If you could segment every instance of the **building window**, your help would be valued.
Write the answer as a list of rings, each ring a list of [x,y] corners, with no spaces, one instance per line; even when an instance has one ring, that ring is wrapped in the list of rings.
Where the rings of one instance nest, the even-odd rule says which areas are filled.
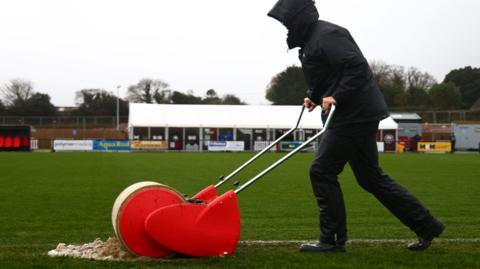
[[[169,149],[172,150],[182,150],[183,148],[183,128],[169,128]]]
[[[185,147],[186,151],[199,151],[200,140],[199,133],[199,128],[186,128],[185,131],[185,142],[186,140]]]
[[[219,131],[219,135],[218,140],[221,141],[233,141],[233,128],[220,128]]]
[[[275,132],[275,136],[277,139],[285,133],[289,131],[286,129],[276,129]],[[294,141],[294,136],[292,132],[291,134],[287,135],[282,141]]]
[[[253,130],[254,140],[257,141],[266,141],[267,139],[267,134],[266,129],[255,129]]]
[[[133,131],[133,139],[136,140],[149,140],[148,133],[148,128],[146,127],[135,127]]]
[[[305,141],[313,137],[319,130],[311,129],[305,129],[304,132],[304,137]]]
[[[163,128],[151,128],[150,132],[151,134],[151,140],[161,140],[159,141],[165,140],[165,128],[161,127]]]
[[[252,140],[252,129],[245,129],[241,128],[236,130],[236,140],[239,141],[244,141],[245,150],[251,150]]]
[[[217,128],[204,128],[203,133],[203,140],[206,141],[217,141]]]

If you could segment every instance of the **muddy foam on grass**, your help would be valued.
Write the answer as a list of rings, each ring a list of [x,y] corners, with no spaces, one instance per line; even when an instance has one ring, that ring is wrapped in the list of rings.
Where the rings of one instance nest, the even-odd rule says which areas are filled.
[[[93,260],[110,261],[127,261],[144,260],[148,260],[148,258],[141,257],[137,257],[124,250],[121,245],[117,238],[113,238],[111,237],[104,241],[97,239],[92,242],[81,245],[74,245],[70,244],[68,245],[64,243],[59,243],[55,250],[48,251],[48,255],[52,257],[68,257],[81,258]]]

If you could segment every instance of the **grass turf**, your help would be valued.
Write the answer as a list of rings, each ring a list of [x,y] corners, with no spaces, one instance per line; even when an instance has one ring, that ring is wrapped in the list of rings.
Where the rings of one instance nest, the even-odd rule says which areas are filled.
[[[427,253],[416,254],[407,252],[397,244],[364,245],[358,244],[351,245],[345,255],[303,255],[297,252],[296,246],[241,246],[232,258],[183,259],[166,262],[119,263],[95,262],[65,258],[49,258],[45,253],[59,242],[74,243],[90,242],[97,237],[104,239],[113,235],[110,220],[111,208],[118,193],[126,187],[138,181],[153,180],[166,184],[191,195],[215,181],[218,176],[228,173],[246,160],[252,154],[204,153],[111,153],[0,153],[0,268],[69,268],[113,267],[126,268],[170,267],[175,268],[271,267],[300,268],[308,267],[343,268],[390,268],[479,267],[479,243],[446,243],[434,245]],[[432,212],[448,225],[442,238],[480,238],[480,212],[478,208],[478,195],[480,191],[480,155],[473,154],[465,155],[405,155],[383,154],[381,158],[382,167],[394,178],[422,200]],[[239,195],[242,220],[242,240],[311,240],[318,237],[318,214],[308,178],[308,169],[312,154],[299,154]],[[393,217],[369,194],[361,190],[348,167],[340,178],[345,197],[350,238],[390,239],[395,238],[413,238],[413,234]],[[244,182],[281,155],[269,154],[236,178]],[[222,190],[232,188],[230,183]]]

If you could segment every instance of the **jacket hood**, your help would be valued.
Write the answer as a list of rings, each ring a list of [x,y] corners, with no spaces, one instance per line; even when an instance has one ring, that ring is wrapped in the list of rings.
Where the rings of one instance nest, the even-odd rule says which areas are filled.
[[[270,11],[267,15],[282,23],[288,30],[288,35],[287,42],[289,49],[297,47],[302,47],[308,37],[313,24],[318,21],[319,17],[318,11],[316,9],[314,0],[279,0]]]
[[[309,22],[317,21],[319,17],[318,13],[315,7],[315,0],[279,0],[269,12],[267,15],[279,21],[288,28],[300,17],[307,17],[305,21],[311,21]]]

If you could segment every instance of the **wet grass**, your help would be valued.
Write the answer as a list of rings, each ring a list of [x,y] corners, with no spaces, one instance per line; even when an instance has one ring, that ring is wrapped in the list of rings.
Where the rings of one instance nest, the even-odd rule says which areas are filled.
[[[124,188],[138,181],[153,180],[166,184],[190,195],[215,182],[220,175],[227,174],[251,156],[247,153],[142,153],[0,153],[0,268],[212,268],[366,268],[479,268],[480,246],[476,243],[440,243],[425,253],[410,253],[397,244],[362,245],[353,243],[346,254],[334,255],[301,255],[294,246],[241,246],[232,258],[189,259],[160,262],[123,263],[97,262],[67,258],[49,258],[45,253],[59,242],[74,243],[92,242],[95,238],[105,239],[113,234],[110,220],[111,208],[116,197]],[[448,225],[442,238],[480,238],[480,213],[478,199],[480,188],[480,154],[435,155],[383,154],[381,158],[382,166],[389,174],[422,200],[432,212]],[[308,178],[308,169],[312,154],[299,154],[239,195],[242,220],[242,240],[313,240],[318,237],[318,214]],[[346,201],[350,238],[374,239],[413,238],[413,234],[393,217],[373,198],[357,185],[348,167],[340,178]],[[269,153],[255,165],[243,172],[235,179],[244,182],[281,155]],[[222,190],[233,188],[230,182]]]

